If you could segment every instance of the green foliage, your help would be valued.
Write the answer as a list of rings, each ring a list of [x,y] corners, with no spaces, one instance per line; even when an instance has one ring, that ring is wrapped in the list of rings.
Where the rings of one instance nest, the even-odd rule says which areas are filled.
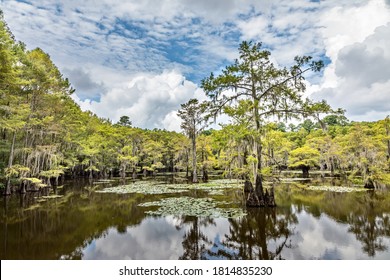
[[[64,171],[61,169],[50,169],[52,170],[41,171],[39,175],[46,178],[55,178],[60,177],[63,173],[64,175]]]
[[[47,186],[47,185],[42,182],[42,180],[34,177],[28,178],[29,177],[24,177],[20,179],[21,181],[25,183],[28,182],[32,185],[37,187],[40,188]]]
[[[323,122],[329,126],[345,126],[349,124],[349,121],[345,116],[341,115],[336,115],[332,114],[332,115],[325,116],[322,120]]]
[[[5,173],[6,178],[15,178],[24,176],[24,175],[29,173],[30,169],[28,167],[17,164],[10,167],[6,168],[4,173]]]
[[[127,116],[121,116],[119,122],[118,120],[117,125],[128,127],[131,127],[132,126],[132,122],[131,122],[129,117]]]
[[[319,159],[320,153],[315,149],[308,146],[304,146],[295,149],[290,152],[289,166],[293,168],[309,167],[313,167],[318,165],[319,163]]]

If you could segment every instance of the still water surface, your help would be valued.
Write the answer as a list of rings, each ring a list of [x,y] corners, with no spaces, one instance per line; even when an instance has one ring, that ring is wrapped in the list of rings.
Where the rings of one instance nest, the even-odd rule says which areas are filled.
[[[137,206],[141,203],[157,200],[165,197],[180,196],[181,194],[158,195],[97,193],[96,190],[119,183],[93,184],[83,181],[67,182],[57,193],[62,197],[41,200],[31,193],[23,196],[17,195],[1,200],[0,243],[0,259],[138,259],[279,259],[390,259],[390,193],[386,191],[341,193],[321,191],[311,191],[287,184],[282,184],[276,188],[276,200],[279,206],[274,209],[244,209],[246,216],[239,218],[211,218],[176,215],[162,216],[153,216],[144,212],[149,208]],[[227,190],[221,195],[214,198],[234,201],[234,207],[243,207],[241,202],[237,199],[237,191]],[[197,190],[192,196],[201,197],[207,194]]]

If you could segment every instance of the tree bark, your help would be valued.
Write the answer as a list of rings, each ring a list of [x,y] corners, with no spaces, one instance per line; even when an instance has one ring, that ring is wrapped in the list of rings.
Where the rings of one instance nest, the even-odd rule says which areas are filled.
[[[11,168],[13,164],[14,154],[14,149],[16,137],[16,133],[14,130],[13,134],[13,138],[11,146],[10,155],[9,157],[8,168]],[[5,190],[4,195],[10,195],[11,193],[11,180],[10,176],[7,180],[6,186]]]
[[[301,168],[302,170],[303,178],[309,178],[309,168],[310,170],[309,166],[302,166]]]
[[[90,166],[89,175],[89,179],[92,180],[93,178],[92,162],[90,159]]]
[[[197,172],[197,167],[196,148],[196,137],[197,136],[193,135],[191,141],[192,139],[192,163],[193,173],[192,182],[194,183],[198,183]]]
[[[207,180],[208,182],[208,173],[206,168],[204,167],[203,166],[203,171],[202,180],[206,182]]]
[[[123,180],[126,176],[126,166],[123,162],[121,165],[121,173],[120,171],[121,175],[121,177]]]

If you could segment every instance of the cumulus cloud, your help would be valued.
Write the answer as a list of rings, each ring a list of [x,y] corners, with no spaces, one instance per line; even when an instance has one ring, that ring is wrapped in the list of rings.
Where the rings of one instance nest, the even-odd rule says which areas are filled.
[[[111,119],[115,122],[123,115],[129,116],[134,126],[149,128],[164,128],[172,130],[180,130],[180,120],[175,113],[182,103],[187,102],[190,98],[197,97],[200,99],[205,98],[201,90],[192,82],[187,80],[183,75],[176,71],[165,71],[159,75],[143,74],[139,74],[129,78],[129,81],[123,86],[110,89],[108,92],[102,95],[100,101],[87,100],[83,101],[76,98],[76,102],[80,104],[81,108],[91,111]]]
[[[313,94],[314,97],[328,100],[331,105],[343,108],[347,110],[347,116],[354,120],[372,120],[385,118],[390,112],[390,102],[388,102],[390,95],[390,71],[388,67],[390,63],[390,51],[387,47],[390,43],[390,23],[376,28],[373,33],[360,42],[356,42],[345,46],[340,49],[335,57],[332,68],[333,72],[328,74],[325,78],[324,85],[332,85],[330,86],[324,86],[317,92]]]
[[[374,83],[382,83],[388,81],[390,78],[390,68],[388,67],[390,64],[390,52],[386,46],[389,46],[390,42],[390,23],[385,26],[381,26],[376,29],[374,34],[368,37],[361,43],[357,43],[347,46],[340,50],[336,64],[336,75],[349,81],[366,88]]]
[[[103,83],[98,83],[92,78],[90,73],[83,69],[77,68],[75,69],[64,69],[64,73],[69,79],[73,87],[77,89],[77,93],[79,98],[83,99],[93,99],[100,96],[101,94],[107,91]]]

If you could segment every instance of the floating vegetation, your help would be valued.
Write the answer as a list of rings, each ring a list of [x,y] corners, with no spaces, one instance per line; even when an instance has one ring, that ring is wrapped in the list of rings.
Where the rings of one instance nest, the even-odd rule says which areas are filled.
[[[114,182],[117,180],[111,179],[100,179],[95,182]]]
[[[93,184],[109,184],[115,182],[115,180],[109,179],[100,179],[98,180],[93,182]]]
[[[309,186],[309,187],[305,189],[311,190],[322,191],[341,192],[362,192],[367,191],[367,189],[354,187],[335,186]]]
[[[203,190],[215,195],[223,195],[222,190],[227,189],[235,189],[243,187],[243,181],[235,180],[227,180],[214,180],[210,182],[205,183],[191,184],[167,184],[155,182],[153,183],[145,181],[137,181],[131,184],[127,185],[123,185],[115,187],[104,188],[103,190],[98,190],[95,192],[104,193],[117,193],[121,194],[130,193],[153,194],[163,194],[178,193],[185,192],[191,190]]]
[[[309,178],[281,178],[280,181],[282,183],[287,183],[303,181],[310,181],[313,179]]]
[[[208,194],[209,193],[211,195],[224,195],[224,191],[222,189],[219,189],[215,190],[209,190]]]
[[[56,195],[52,194],[54,195],[44,196],[39,197],[42,199],[47,199],[60,198],[64,196],[62,195]]]
[[[99,186],[88,186],[84,187],[85,190],[89,192],[95,191],[99,189],[101,187]]]
[[[179,188],[175,189],[170,187],[172,185],[169,185],[154,183],[138,181],[128,185],[123,185],[115,187],[105,188],[102,190],[98,190],[95,192],[102,193],[114,193],[123,194],[130,193],[153,194],[159,194],[180,193],[186,191],[184,190]]]
[[[223,190],[228,189],[239,189],[243,188],[244,181],[240,180],[220,179],[222,180],[213,180],[209,182],[204,183],[188,184],[170,184],[164,185],[170,188],[178,189],[193,190],[201,190],[209,192],[211,194],[223,195]]]
[[[237,218],[247,215],[241,208],[219,208],[217,204],[228,204],[226,203],[216,203],[213,199],[209,198],[197,198],[189,197],[183,196],[185,197],[177,197],[167,198],[157,201],[143,203],[138,205],[142,207],[148,207],[159,206],[158,210],[144,212],[151,215],[160,215],[164,216],[173,215],[181,215],[201,217],[226,218]]]
[[[36,202],[46,202],[46,201],[51,199],[62,198],[63,196],[64,195],[50,194],[52,195],[40,196],[36,197]]]

